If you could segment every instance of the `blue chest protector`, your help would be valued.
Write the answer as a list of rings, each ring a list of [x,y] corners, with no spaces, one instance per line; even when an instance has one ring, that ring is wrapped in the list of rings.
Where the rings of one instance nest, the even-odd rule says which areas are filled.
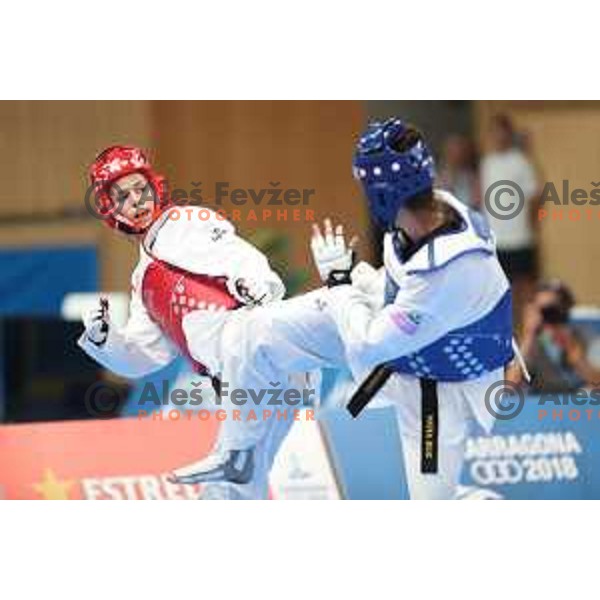
[[[500,296],[495,306],[478,320],[467,325],[449,332],[439,339],[421,350],[388,363],[395,372],[441,381],[463,381],[477,378],[506,365],[513,358],[512,339],[512,311],[510,287]],[[396,276],[391,271],[392,263],[401,264],[403,273],[422,272],[443,268],[461,255],[474,252],[489,254],[494,252],[493,239],[479,215],[470,211],[463,206],[457,207],[452,203],[463,218],[466,227],[461,231],[433,239],[405,263],[401,261],[396,245],[390,242],[387,246],[385,304],[393,303],[400,288]],[[410,269],[413,259],[418,268]]]

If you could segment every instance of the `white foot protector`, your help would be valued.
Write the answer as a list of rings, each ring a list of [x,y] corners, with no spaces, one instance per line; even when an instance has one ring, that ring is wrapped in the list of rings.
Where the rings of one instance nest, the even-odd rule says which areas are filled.
[[[254,448],[243,450],[219,451],[198,462],[183,467],[172,472],[168,477],[168,482],[180,484],[195,484],[199,483],[221,481],[239,484],[246,484],[252,479],[254,468]]]

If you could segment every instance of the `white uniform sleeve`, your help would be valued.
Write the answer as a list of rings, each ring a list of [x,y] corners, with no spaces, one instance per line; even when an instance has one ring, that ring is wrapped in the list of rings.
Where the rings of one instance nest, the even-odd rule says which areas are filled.
[[[329,291],[328,309],[335,320],[346,351],[346,355],[351,368],[355,375],[360,375],[380,364],[417,351],[431,344],[448,332],[473,322],[491,310],[499,298],[499,289],[493,277],[489,277],[490,284],[486,286],[485,271],[481,269],[483,258],[479,255],[466,255],[437,271],[406,276],[393,304],[389,304],[380,310],[373,309],[369,296],[354,286],[340,286]]]
[[[228,275],[231,279],[242,278],[250,278],[264,283],[269,290],[269,301],[281,300],[285,294],[285,286],[277,273],[273,271],[267,259],[264,254],[251,244],[239,236],[233,234],[226,240],[226,246],[221,251],[229,253],[237,258],[236,263],[230,263]]]
[[[133,379],[141,378],[166,366],[177,357],[178,351],[161,331],[158,325],[151,320],[143,304],[139,290],[139,282],[135,282],[135,272],[132,281],[134,287],[131,294],[129,316],[126,326],[120,331],[114,324],[110,324],[106,343],[99,347],[88,340],[84,331],[77,344],[101,365],[120,376]]]
[[[366,262],[361,261],[353,269],[351,275],[351,279],[353,287],[358,290],[369,296],[371,307],[381,309],[384,305],[385,283],[385,268],[383,267],[376,269]]]

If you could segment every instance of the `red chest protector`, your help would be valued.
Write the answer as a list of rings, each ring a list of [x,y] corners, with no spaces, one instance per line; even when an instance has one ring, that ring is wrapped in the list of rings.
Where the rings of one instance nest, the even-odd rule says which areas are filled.
[[[149,315],[185,356],[189,358],[198,373],[207,374],[206,367],[192,358],[189,352],[182,326],[182,319],[189,311],[206,309],[211,304],[231,310],[238,308],[239,304],[229,293],[226,286],[226,278],[194,274],[156,259],[146,268],[142,281],[142,300]]]

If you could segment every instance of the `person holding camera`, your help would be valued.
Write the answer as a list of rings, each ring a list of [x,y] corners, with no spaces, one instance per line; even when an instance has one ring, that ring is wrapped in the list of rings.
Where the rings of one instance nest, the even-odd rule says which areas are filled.
[[[533,390],[547,392],[569,391],[600,383],[600,370],[592,365],[587,358],[586,345],[570,321],[570,313],[575,301],[572,291],[560,280],[550,280],[539,285],[531,302],[525,307],[523,319],[523,334],[520,346],[523,357],[532,375],[531,386]],[[509,379],[516,383],[521,383],[523,378],[522,370],[514,368],[509,375]]]

